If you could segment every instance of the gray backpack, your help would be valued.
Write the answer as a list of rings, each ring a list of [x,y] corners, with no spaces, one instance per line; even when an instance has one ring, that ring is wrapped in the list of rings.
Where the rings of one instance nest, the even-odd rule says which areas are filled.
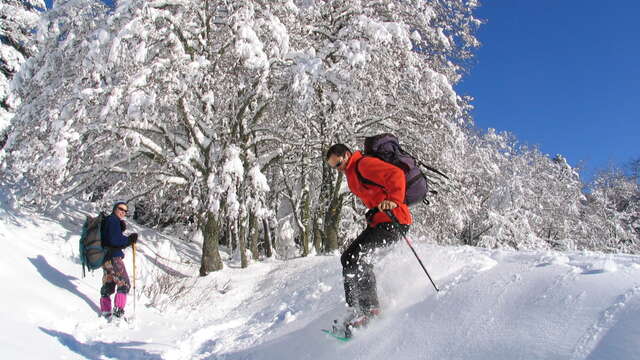
[[[82,228],[82,234],[79,242],[81,263],[83,268],[83,277],[85,274],[85,268],[91,271],[100,268],[103,264],[108,250],[102,246],[101,232],[106,215],[102,212],[96,217],[87,216]]]

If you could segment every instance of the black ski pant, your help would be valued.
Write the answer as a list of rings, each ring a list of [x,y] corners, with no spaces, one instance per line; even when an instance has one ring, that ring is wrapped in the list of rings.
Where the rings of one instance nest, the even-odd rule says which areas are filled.
[[[341,262],[343,269],[343,273],[345,296],[348,306],[364,312],[374,308],[379,308],[379,303],[376,286],[376,279],[373,270],[373,254],[376,249],[389,246],[397,242],[408,230],[409,226],[389,223],[383,223],[374,228],[368,226],[348,247],[343,253],[341,257]]]

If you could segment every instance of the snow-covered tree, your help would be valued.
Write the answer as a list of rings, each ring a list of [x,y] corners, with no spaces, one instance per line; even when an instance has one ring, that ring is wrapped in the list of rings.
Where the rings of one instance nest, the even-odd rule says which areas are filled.
[[[0,4],[0,149],[2,148],[6,139],[5,131],[8,126],[14,111],[20,100],[10,97],[10,82],[27,58],[33,56],[37,51],[34,39],[35,30],[41,13],[45,8],[44,0],[3,0]]]
[[[37,195],[57,187],[57,183],[67,174],[58,170],[75,163],[69,160],[71,156],[77,156],[70,147],[70,141],[80,142],[80,135],[72,126],[76,115],[70,99],[81,95],[78,89],[84,89],[83,83],[89,79],[93,70],[77,65],[82,64],[91,39],[86,39],[96,28],[93,18],[100,10],[98,4],[92,1],[73,0],[58,2],[55,8],[45,13],[36,30],[39,52],[28,60],[16,75],[13,83],[15,94],[21,101],[11,126],[7,147],[12,156],[9,160],[16,181],[31,187],[25,193],[34,192],[33,198],[42,201],[47,201]],[[39,180],[31,183],[29,178]]]
[[[447,238],[457,238],[465,244],[493,247],[506,246],[520,249],[527,248],[575,248],[574,239],[579,236],[578,226],[581,221],[582,204],[585,199],[577,170],[571,167],[562,156],[550,157],[533,148],[518,144],[516,139],[510,133],[498,133],[490,129],[484,134],[470,133],[465,154],[460,163],[462,171],[455,172],[460,185],[453,194],[447,209],[454,209],[446,216],[440,216],[432,228],[445,234]]]
[[[311,240],[318,251],[335,249],[353,226],[339,227],[340,215],[348,195],[343,182],[323,161],[323,153],[331,143],[341,141],[358,148],[363,136],[389,130],[401,136],[406,147],[422,159],[439,165],[453,159],[461,140],[465,103],[451,88],[465,69],[460,65],[476,43],[472,33],[477,22],[471,14],[476,2],[322,1],[243,2],[211,1],[122,1],[111,14],[87,0],[59,0],[41,31],[43,47],[47,54],[33,58],[19,78],[19,93],[26,98],[15,123],[7,161],[16,180],[32,188],[23,199],[51,205],[65,196],[82,196],[107,202],[116,196],[137,200],[146,217],[181,218],[199,225],[204,234],[203,273],[219,268],[218,239],[230,245],[254,249],[261,217],[265,235],[276,227],[270,216],[286,219],[291,215],[304,254],[309,253]],[[269,187],[257,179],[267,175]]]
[[[282,257],[333,251],[361,229],[363,207],[348,191],[343,176],[328,168],[323,156],[329,145],[341,141],[356,150],[362,147],[363,137],[382,132],[395,132],[406,150],[452,177],[450,183],[432,176],[434,188],[439,191],[429,207],[413,207],[415,231],[442,243],[460,243],[491,247],[585,249],[639,251],[638,178],[611,172],[601,174],[586,195],[576,170],[561,156],[550,157],[536,148],[520,145],[512,134],[476,130],[469,117],[469,99],[460,98],[452,87],[467,72],[467,62],[478,43],[473,34],[480,23],[472,14],[478,4],[475,0],[380,1],[340,0],[217,1],[209,0],[125,0],[112,10],[93,0],[58,0],[35,29],[38,53],[33,52],[13,81],[17,108],[3,153],[3,173],[21,202],[52,206],[71,196],[106,204],[123,197],[132,201],[137,219],[153,225],[181,227],[187,234],[203,234],[202,276],[223,266],[218,247],[227,245],[245,268],[250,256],[258,260],[261,246],[268,255],[273,245]]]
[[[294,64],[288,88],[294,96],[292,101],[287,98],[277,108],[291,109],[278,121],[294,126],[281,126],[281,138],[286,147],[286,164],[294,165],[283,169],[287,190],[305,252],[312,233],[317,247],[333,250],[339,245],[339,240],[351,235],[338,230],[345,197],[344,180],[324,164],[323,154],[332,143],[343,142],[356,149],[360,148],[364,137],[383,131],[397,133],[411,152],[431,163],[441,164],[451,153],[446,148],[460,136],[465,103],[453,92],[452,85],[459,79],[463,68],[453,60],[463,61],[469,54],[463,50],[477,45],[473,33],[478,24],[471,14],[475,4],[470,2],[410,1],[381,1],[369,2],[345,0],[328,2],[306,2],[298,8],[304,26],[291,26],[290,44],[298,50],[292,55]],[[308,189],[321,189],[312,194]]]
[[[590,185],[590,191],[584,217],[585,226],[589,228],[590,232],[589,237],[585,237],[580,244],[582,247],[615,252],[619,251],[630,252],[640,252],[640,240],[639,236],[640,222],[640,206],[639,202],[640,194],[640,188],[635,178],[625,175],[620,168],[612,166],[605,170],[601,170]]]
[[[59,199],[58,195],[83,195],[100,190],[105,201],[116,196],[143,199],[152,206],[166,203],[163,199],[177,196],[182,201],[160,211],[169,212],[176,209],[193,213],[204,234],[202,275],[221,267],[217,244],[222,222],[237,231],[230,232],[240,242],[244,241],[250,216],[264,213],[260,208],[266,189],[259,173],[259,160],[254,151],[270,94],[268,85],[271,69],[278,66],[281,52],[264,50],[278,47],[279,43],[271,43],[275,32],[282,32],[276,11],[288,11],[281,3],[197,1],[121,1],[114,13],[104,17],[98,13],[91,17],[76,12],[87,11],[81,1],[58,2],[49,26],[54,29],[47,39],[47,56],[36,57],[22,76],[21,94],[30,97],[19,111],[21,122],[15,122],[16,134],[10,140],[11,157],[8,161],[17,175],[36,190],[32,200],[48,202]],[[42,139],[31,139],[30,128],[39,129]],[[65,57],[71,65],[55,63]],[[66,72],[76,68],[74,75]]]

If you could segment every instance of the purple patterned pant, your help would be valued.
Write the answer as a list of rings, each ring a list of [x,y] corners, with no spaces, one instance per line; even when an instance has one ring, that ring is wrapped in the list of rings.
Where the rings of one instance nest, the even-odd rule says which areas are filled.
[[[115,257],[103,263],[103,275],[101,292],[101,296],[107,297],[115,292],[117,286],[117,292],[127,294],[130,288],[130,282],[122,257]]]

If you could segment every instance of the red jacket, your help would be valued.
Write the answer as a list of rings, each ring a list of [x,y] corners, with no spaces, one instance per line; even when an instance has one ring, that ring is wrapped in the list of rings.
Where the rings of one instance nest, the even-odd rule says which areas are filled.
[[[374,157],[364,157],[360,151],[356,151],[351,156],[345,170],[346,175],[349,188],[351,192],[361,199],[365,206],[369,209],[375,208],[384,200],[391,200],[399,206],[392,210],[393,213],[401,224],[411,225],[412,221],[412,217],[408,207],[404,202],[406,181],[404,172],[400,168]],[[393,222],[384,212],[378,212],[374,216],[369,225],[374,228],[378,223]],[[362,183],[356,171],[356,163],[361,176],[382,186],[369,185]]]

